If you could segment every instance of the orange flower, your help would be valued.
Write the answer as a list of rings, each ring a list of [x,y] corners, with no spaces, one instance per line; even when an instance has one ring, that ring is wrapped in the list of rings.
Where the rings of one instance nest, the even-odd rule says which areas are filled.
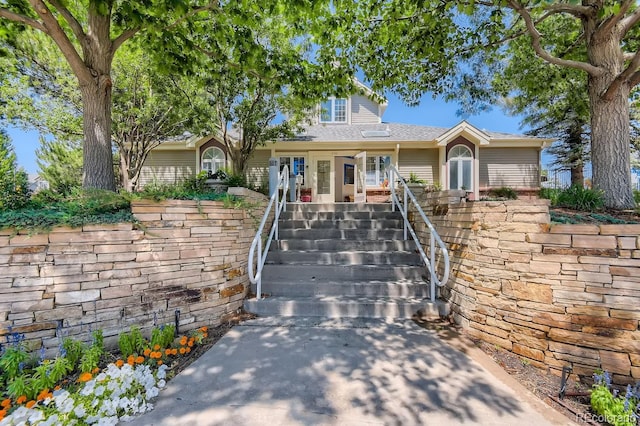
[[[162,360],[158,360],[157,363],[158,367],[159,366],[163,364],[163,361]]]
[[[207,332],[203,332],[203,338],[207,338],[208,337],[208,333]]]
[[[143,355],[146,356],[144,357],[149,356],[150,352],[151,354],[151,349],[147,348],[145,348],[143,352]]]
[[[118,368],[122,367],[124,365],[124,361],[122,359],[118,359],[115,364]]]
[[[153,349],[156,351],[160,350],[160,345],[156,344],[157,345],[154,345]]]
[[[100,368],[99,367],[95,367],[92,371],[93,374],[95,374],[99,372],[100,370]]]
[[[0,404],[1,407],[6,408],[10,406],[11,406],[11,399],[9,398],[5,398]]]
[[[178,349],[177,348],[173,348],[172,350],[171,348],[171,354],[173,355],[177,355],[178,351]]]
[[[187,338],[186,336],[182,336],[179,342],[179,344],[184,346],[185,345],[187,344]]]
[[[27,401],[27,399],[26,395],[22,395],[18,397],[16,401],[17,404],[22,404]]]
[[[56,391],[61,389],[61,386],[60,385],[56,385],[54,388],[55,392]]]
[[[92,379],[92,374],[87,372],[81,373],[78,379],[79,382],[86,382]]]
[[[32,400],[31,400],[26,403],[26,408],[32,408],[35,404],[36,406],[36,401]]]
[[[208,327],[207,326],[203,326],[200,328],[200,332],[201,331],[206,333],[208,331]]]
[[[135,363],[135,359],[134,355],[129,355],[127,359],[127,364],[131,365],[132,367]]]
[[[0,410],[0,421],[3,420],[7,413],[7,409],[5,408],[6,409]]]
[[[166,348],[168,349],[165,349],[165,354],[166,356],[170,356],[172,354],[172,350],[170,348]]]
[[[186,353],[190,353],[191,351],[191,347],[188,347],[185,349]]]
[[[184,347],[182,347],[179,349],[179,353],[182,355],[184,355],[186,351]]]
[[[138,356],[135,360],[135,361],[137,364],[141,364],[144,363],[145,359],[143,356]]]
[[[49,394],[49,389],[47,388],[45,388],[38,394],[36,399],[39,401],[47,398]]]
[[[192,347],[194,345],[194,341],[193,340],[189,340],[188,343],[188,347]]]

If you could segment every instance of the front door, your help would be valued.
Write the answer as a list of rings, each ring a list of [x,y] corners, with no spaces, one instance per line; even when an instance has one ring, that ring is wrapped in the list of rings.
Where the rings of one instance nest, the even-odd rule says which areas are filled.
[[[354,203],[366,203],[366,152],[364,151],[355,155],[354,186]]]
[[[314,191],[313,202],[330,203],[334,203],[334,184],[335,186],[334,177],[334,156],[317,156],[314,161],[315,172],[314,175]]]

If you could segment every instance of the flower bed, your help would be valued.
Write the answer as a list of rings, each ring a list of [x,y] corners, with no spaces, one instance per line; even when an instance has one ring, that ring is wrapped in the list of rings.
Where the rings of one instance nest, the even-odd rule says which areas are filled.
[[[114,425],[135,415],[151,410],[153,406],[150,402],[165,385],[171,364],[191,352],[193,347],[202,343],[208,336],[207,327],[202,327],[178,338],[174,338],[174,327],[162,326],[152,330],[150,340],[145,339],[137,327],[119,336],[120,357],[101,368],[97,364],[105,364],[104,360],[113,356],[103,351],[101,332],[94,332],[94,339],[90,346],[68,339],[61,343],[59,356],[54,360],[41,359],[32,361],[20,335],[13,335],[10,343],[0,357],[1,379],[3,399],[0,405],[0,426],[11,425],[59,425],[82,424]]]

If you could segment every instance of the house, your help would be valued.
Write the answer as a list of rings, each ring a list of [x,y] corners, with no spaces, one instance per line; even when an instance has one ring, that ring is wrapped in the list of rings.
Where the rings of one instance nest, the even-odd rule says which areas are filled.
[[[465,121],[450,128],[383,122],[383,116],[388,104],[362,85],[362,92],[347,98],[330,98],[319,105],[309,126],[293,140],[279,140],[257,149],[249,162],[248,180],[257,186],[267,183],[269,158],[279,158],[281,167],[286,164],[302,180],[302,186],[313,202],[339,202],[354,199],[354,165],[361,161],[360,170],[365,170],[367,195],[385,190],[385,166],[393,164],[406,179],[412,174],[430,184],[437,184],[444,189],[466,189],[476,200],[489,189],[507,186],[521,192],[536,191],[540,186],[541,151],[551,140],[482,130]],[[168,142],[161,145],[150,154],[141,176],[141,185],[154,181],[170,182],[186,178],[202,170],[214,171],[228,164],[224,146],[214,136],[178,142]]]

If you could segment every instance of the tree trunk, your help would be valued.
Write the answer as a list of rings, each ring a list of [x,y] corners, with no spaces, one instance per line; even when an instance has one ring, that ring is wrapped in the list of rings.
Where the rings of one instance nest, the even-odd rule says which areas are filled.
[[[597,34],[595,28],[587,23],[585,30],[588,40],[586,45],[591,63],[606,71],[599,75],[590,75],[588,80],[591,120],[591,152],[593,171],[593,187],[604,191],[605,206],[614,209],[630,209],[635,207],[631,185],[630,154],[629,83],[625,82],[615,85],[614,80],[624,69],[624,62],[617,37],[610,34],[606,38],[601,34]]]
[[[569,148],[569,161],[571,180],[571,186],[577,185],[582,186],[584,185],[584,172],[583,168],[584,162],[583,163],[585,147],[585,142],[583,138],[582,126],[574,125],[569,131],[567,144]]]
[[[121,148],[119,149],[120,167],[120,176],[122,188],[129,192],[133,192],[134,182],[130,179],[129,172],[129,168],[128,153]]]
[[[113,167],[113,156],[111,138],[111,80],[106,76],[102,76],[98,79],[98,84],[90,84],[81,86],[83,109],[83,129],[84,133],[83,154],[83,188],[97,188],[115,191],[115,181]]]

